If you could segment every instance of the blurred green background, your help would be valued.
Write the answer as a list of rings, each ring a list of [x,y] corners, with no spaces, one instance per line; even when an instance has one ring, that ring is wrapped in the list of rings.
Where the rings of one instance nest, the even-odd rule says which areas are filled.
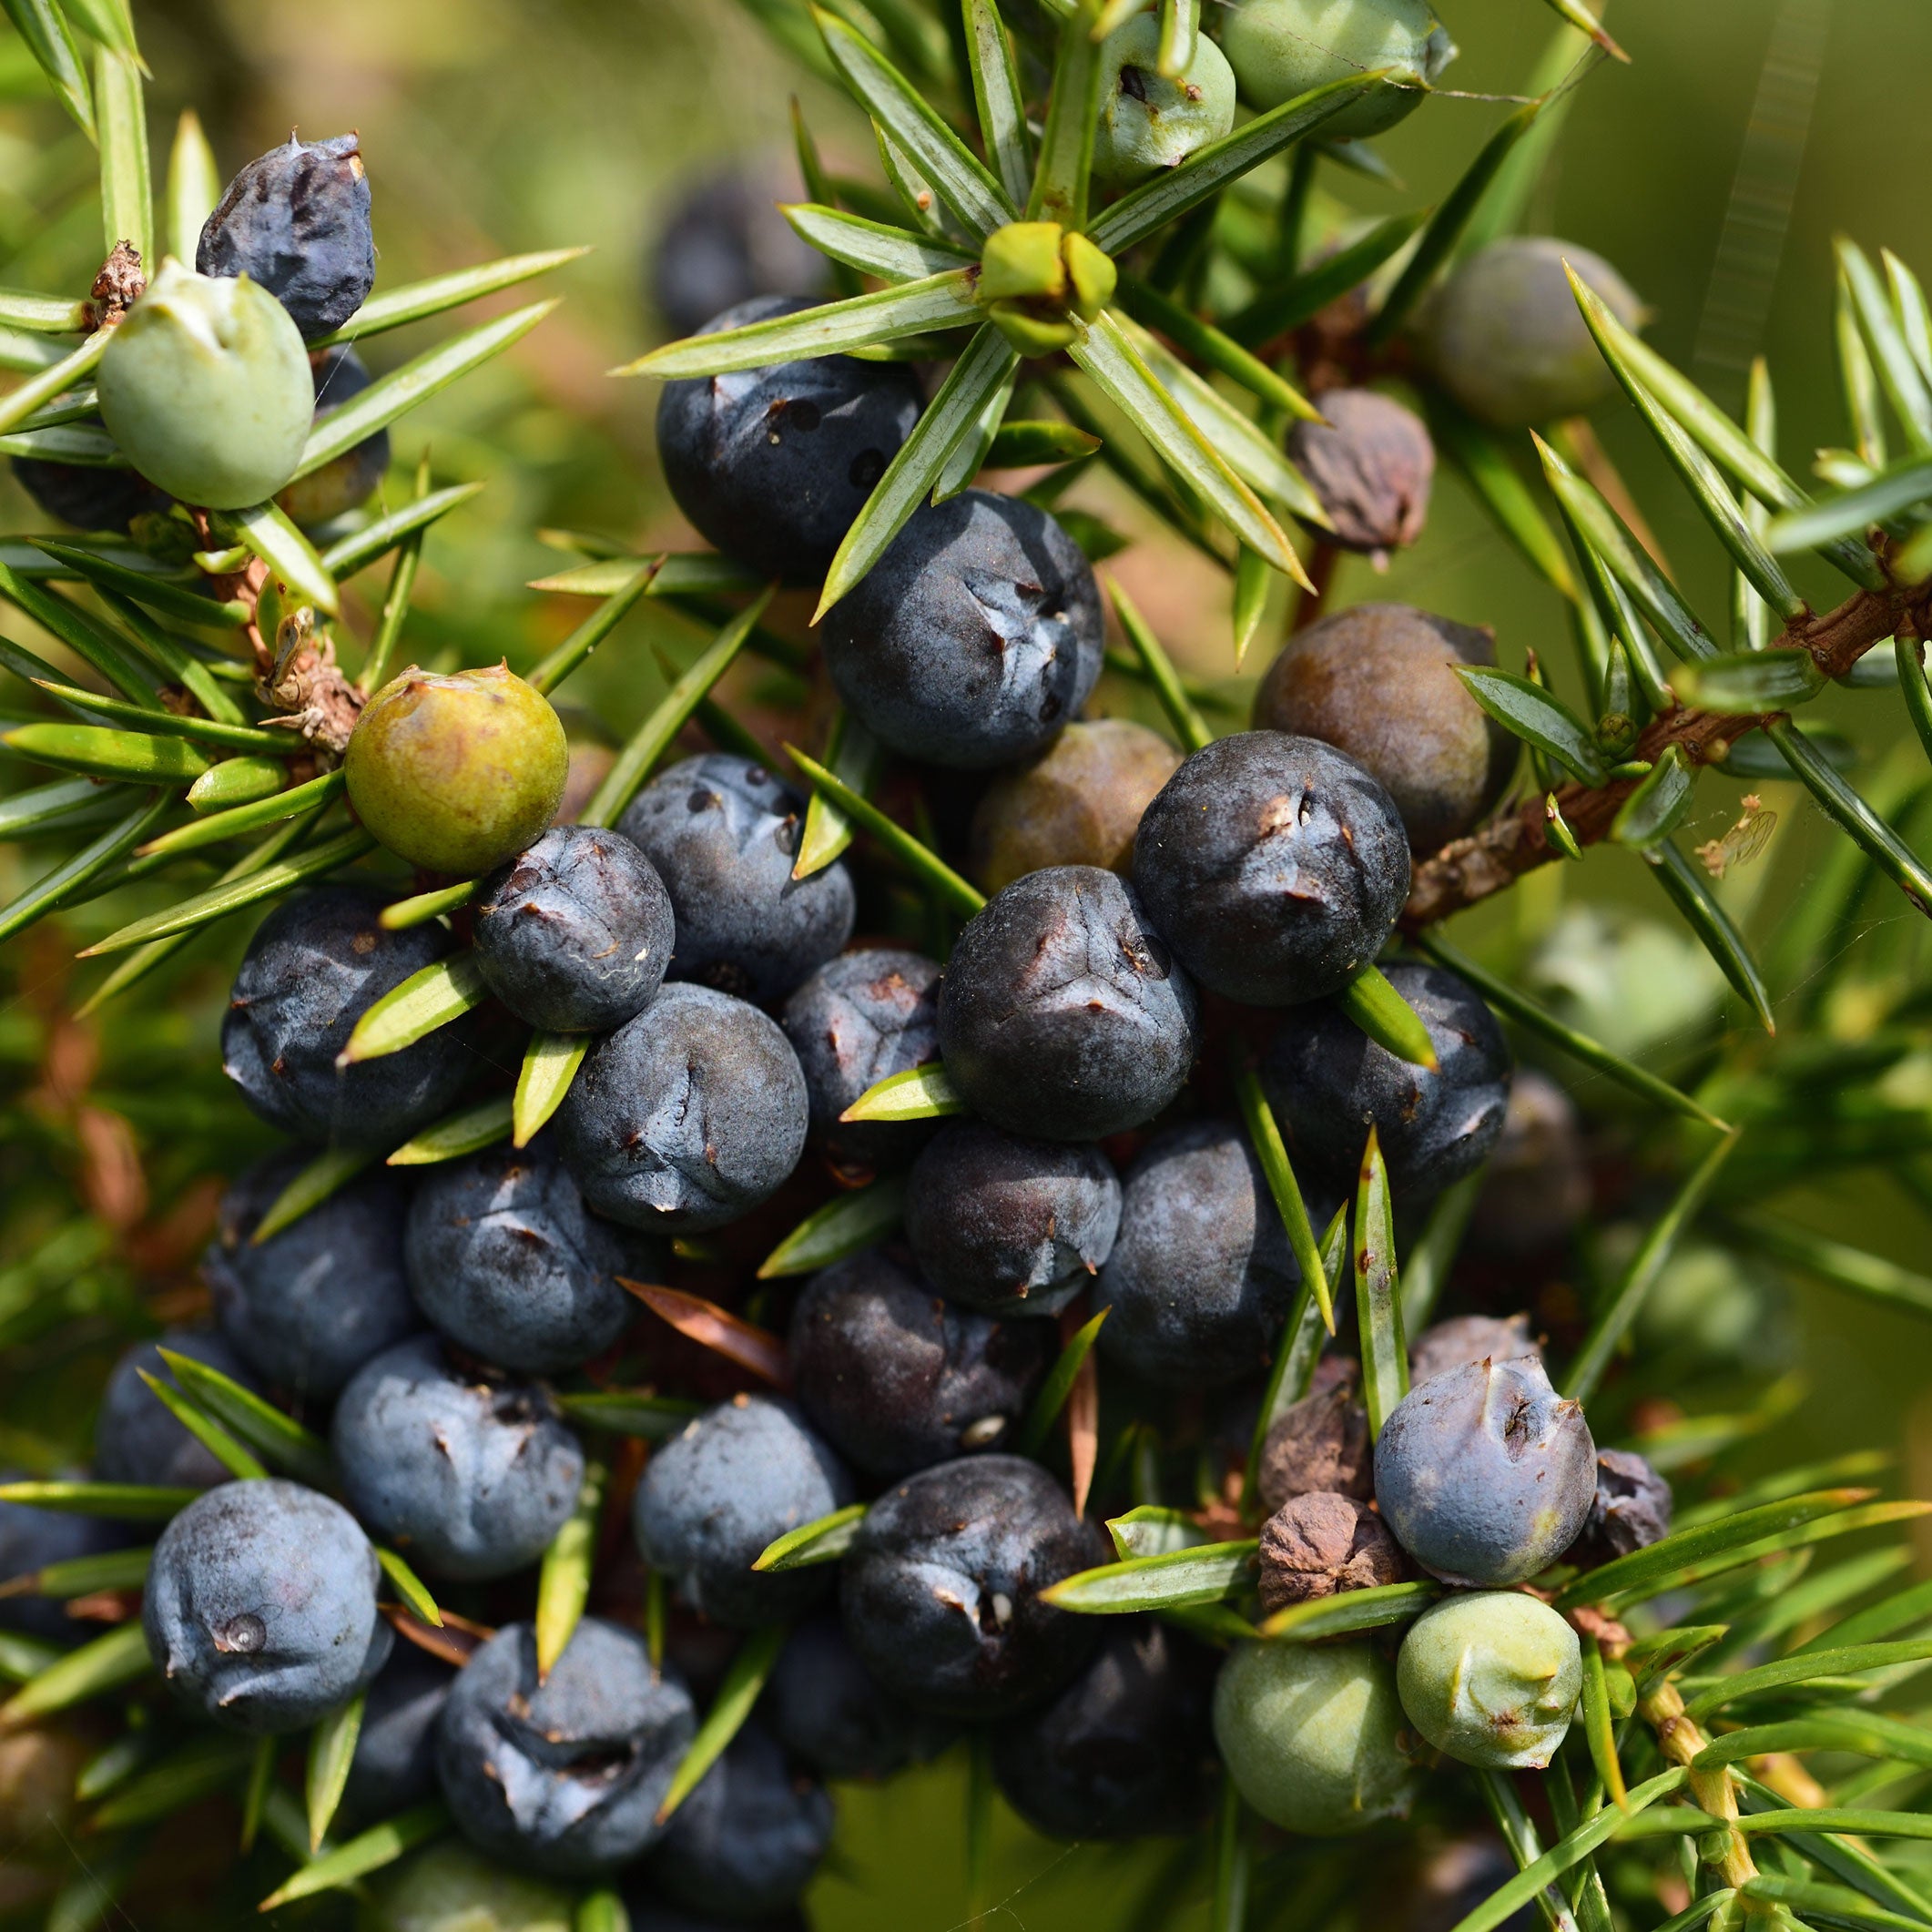
[[[225,173],[285,136],[359,130],[373,185],[382,286],[508,252],[582,242],[595,250],[554,280],[565,306],[511,356],[405,422],[392,489],[426,442],[440,481],[487,478],[489,489],[432,536],[410,641],[415,654],[527,663],[583,612],[524,586],[564,560],[535,535],[544,526],[597,533],[630,545],[690,543],[655,473],[652,384],[610,382],[604,372],[667,333],[648,300],[647,251],[677,198],[709,170],[740,162],[796,193],[786,109],[796,90],[834,163],[870,173],[869,135],[844,101],[791,66],[733,0],[140,0],[158,168],[178,108],[199,109]],[[1634,60],[1588,78],[1534,199],[1532,224],[1608,255],[1653,308],[1651,340],[1734,409],[1753,353],[1768,353],[1778,390],[1783,461],[1802,478],[1816,446],[1844,437],[1830,349],[1833,234],[1843,230],[1932,273],[1932,124],[1911,110],[1910,83],[1932,69],[1932,5],[1912,0],[1614,0],[1605,19]],[[1932,1493],[1932,1411],[1924,1328],[1822,1291],[1797,1291],[1783,1348],[1802,1368],[1806,1398],[1764,1441],[1763,1457],[1790,1463],[1868,1443],[1904,1452],[1909,1489]],[[963,1920],[962,1764],[958,1756],[884,1789],[844,1793],[839,1845],[810,1898],[818,1932],[940,1932]],[[1462,55],[1436,99],[1380,142],[1402,188],[1327,171],[1323,185],[1368,215],[1439,200],[1539,64],[1556,21],[1536,0],[1444,0]],[[1337,602],[1390,595],[1495,628],[1505,666],[1534,647],[1564,684],[1571,659],[1561,612],[1451,478],[1441,474],[1425,540],[1379,581],[1363,561],[1343,563]],[[1193,1854],[1048,1846],[1002,1814],[991,1926],[1144,1930],[1204,1924],[1206,1868]],[[76,133],[46,140],[47,117],[0,118],[0,283],[47,289],[83,286],[100,253],[90,154]],[[1556,870],[1458,927],[1457,942],[1511,957],[1531,943],[1577,951],[1590,933],[1562,895],[1663,915],[1635,857],[1602,851],[1574,884]],[[1621,401],[1596,422],[1691,603],[1717,617],[1729,585],[1716,548]],[[1225,580],[1156,541],[1113,565],[1176,654],[1204,677],[1229,676]],[[1668,1066],[1674,1033],[1693,1036],[1719,992],[1701,957],[1674,943],[1632,957],[1627,979],[1581,1002],[1605,1029],[1642,1009],[1636,1037]],[[1779,1203],[1781,1212],[1914,1265],[1929,1223],[1888,1180],[1843,1176]],[[1773,849],[1724,889],[1759,936],[1772,933],[1826,849],[1815,810],[1794,786],[1758,787],[1781,820]],[[575,699],[621,732],[661,693],[652,645],[682,656],[694,634],[646,605],[601,653]],[[1904,719],[1881,693],[1842,692],[1823,700],[1879,762]],[[1897,928],[1897,971],[1918,973],[1917,919],[1896,896],[1867,901],[1866,917]],[[84,1381],[54,1377],[36,1393],[9,1375],[9,1421],[73,1400]],[[1744,788],[1708,782],[1686,843],[1721,834]],[[58,990],[51,962],[0,1021],[0,1045]],[[233,1103],[205,1144],[249,1152],[250,1125]],[[737,696],[794,704],[802,693],[750,670]],[[1075,500],[1144,529],[1103,484],[1082,483]],[[163,1022],[212,1037],[212,998]],[[421,346],[406,335],[373,346],[378,368]],[[9,1187],[31,1185],[32,1165],[11,1164]],[[66,208],[44,233],[29,209]],[[1932,1113],[1932,1070],[1915,1098]]]

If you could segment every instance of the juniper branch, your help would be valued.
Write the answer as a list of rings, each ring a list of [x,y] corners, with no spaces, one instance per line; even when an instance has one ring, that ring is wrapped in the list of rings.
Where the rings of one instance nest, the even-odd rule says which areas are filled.
[[[1549,837],[1546,801],[1535,797],[1417,865],[1401,925],[1411,932],[1435,923],[1508,887],[1516,878],[1562,855]],[[1826,677],[1843,676],[1869,648],[1899,634],[1923,641],[1932,630],[1932,585],[1856,592],[1828,614],[1803,613],[1767,648],[1807,651]],[[1681,706],[1651,721],[1630,753],[1631,759],[1652,763],[1675,743],[1693,765],[1721,763],[1738,738],[1785,717],[1787,713],[1725,714]],[[1580,846],[1606,838],[1619,808],[1641,780],[1633,776],[1594,788],[1572,782],[1555,791],[1557,807]]]

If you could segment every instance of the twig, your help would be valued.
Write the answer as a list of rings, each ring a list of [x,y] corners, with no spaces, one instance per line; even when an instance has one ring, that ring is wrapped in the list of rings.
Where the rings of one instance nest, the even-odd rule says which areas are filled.
[[[1401,923],[1409,931],[1429,926],[1506,888],[1518,877],[1561,855],[1549,839],[1545,803],[1539,797],[1446,847],[1417,866]],[[1932,585],[1858,592],[1823,617],[1806,613],[1768,647],[1806,650],[1827,677],[1842,676],[1870,647],[1900,633],[1923,638],[1932,627]],[[1681,707],[1652,721],[1629,756],[1653,764],[1669,745],[1677,744],[1693,765],[1721,762],[1734,741],[1785,714],[1724,714]],[[1619,808],[1641,780],[1632,777],[1595,788],[1571,782],[1556,790],[1557,806],[1578,844],[1588,845],[1607,837]]]

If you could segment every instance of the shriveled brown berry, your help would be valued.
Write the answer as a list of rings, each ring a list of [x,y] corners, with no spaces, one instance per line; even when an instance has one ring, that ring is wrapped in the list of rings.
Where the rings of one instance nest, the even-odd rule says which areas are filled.
[[[971,826],[970,860],[974,876],[990,893],[1030,871],[1067,864],[1094,865],[1127,874],[1141,814],[1180,764],[1180,754],[1154,731],[1127,720],[1102,719],[1071,724],[1039,758],[996,778],[982,796]]]
[[[1593,1568],[1657,1542],[1671,1532],[1673,1500],[1670,1482],[1640,1453],[1604,1448],[1598,1451],[1596,1494],[1581,1533],[1562,1560],[1581,1568]]]
[[[1495,653],[1491,634],[1399,603],[1359,605],[1324,619],[1292,637],[1260,683],[1253,712],[1256,727],[1316,737],[1347,753],[1378,780],[1395,800],[1414,855],[1419,858],[1472,829],[1500,797],[1517,761],[1518,743],[1482,711],[1456,673],[1459,666],[1494,666]]]
[[[1474,1316],[1457,1317],[1431,1326],[1418,1336],[1409,1351],[1411,1386],[1416,1386],[1435,1377],[1484,1360],[1501,1362],[1530,1357],[1541,1357],[1541,1349],[1530,1331],[1528,1316],[1520,1314],[1505,1318]]]
[[[1310,1394],[1325,1393],[1337,1388],[1352,1390],[1358,1385],[1359,1365],[1348,1355],[1337,1351],[1323,1353],[1317,1362],[1310,1387]]]
[[[1376,1587],[1401,1581],[1404,1564],[1400,1549],[1373,1510],[1353,1498],[1331,1493],[1311,1493],[1293,1498],[1266,1521],[1260,1534],[1259,1590],[1263,1607],[1268,1612],[1354,1590]]]
[[[1279,1416],[1267,1432],[1258,1475],[1259,1492],[1265,1507],[1273,1513],[1293,1498],[1315,1492],[1328,1492],[1367,1500],[1373,1496],[1372,1446],[1366,1408],[1354,1398],[1353,1384],[1339,1381],[1295,1404]]]
[[[1435,463],[1433,444],[1422,420],[1390,397],[1366,389],[1327,391],[1318,400],[1326,422],[1297,422],[1289,438],[1288,452],[1317,495],[1333,525],[1331,540],[1346,548],[1385,559],[1388,552],[1417,542],[1426,520]]]

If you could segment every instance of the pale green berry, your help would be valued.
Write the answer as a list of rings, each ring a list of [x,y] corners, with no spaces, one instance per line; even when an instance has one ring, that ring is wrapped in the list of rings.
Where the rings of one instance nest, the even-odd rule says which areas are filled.
[[[1392,85],[1372,91],[1321,124],[1317,138],[1360,137],[1385,131],[1419,106],[1426,89],[1455,56],[1456,47],[1424,0],[1242,0],[1220,32],[1223,46],[1245,97],[1258,108],[1272,108],[1327,83],[1384,70]]]
[[[1480,1768],[1538,1769],[1546,1766],[1566,1734],[1582,1685],[1580,1640],[1563,1617],[1532,1596],[1512,1591],[1478,1591],[1454,1595],[1428,1611],[1410,1629],[1398,1653],[1398,1683],[1402,1708],[1416,1729],[1439,1749],[1462,1762]]]
[[[1587,412],[1612,392],[1615,381],[1588,329],[1564,270],[1565,261],[1625,326],[1638,327],[1645,312],[1640,299],[1613,267],[1591,250],[1549,237],[1512,237],[1492,242],[1463,261],[1430,301],[1419,325],[1425,358],[1439,383],[1471,415],[1501,428],[1522,428]]]
[[[1235,1645],[1218,1674],[1213,1716],[1217,1748],[1242,1796],[1261,1815],[1289,1831],[1326,1836],[1362,1830],[1380,1818],[1407,1815],[1418,1780],[1418,1768],[1397,1742],[1404,1724],[1392,1666],[1376,1647],[1363,1642],[1326,1645],[1258,1642]]]
[[[295,324],[273,295],[249,279],[201,277],[170,257],[114,331],[97,369],[98,404],[105,425],[137,472],[177,500],[203,508],[237,509],[265,502],[289,483],[300,459],[314,413],[309,356]]]
[[[432,1847],[378,1881],[357,1919],[358,1932],[572,1932],[576,1903],[568,1889],[500,1867],[463,1845],[447,1843]]]
[[[561,722],[546,698],[503,666],[438,676],[411,666],[367,703],[350,738],[345,759],[349,800],[366,829],[387,848],[417,867],[461,877],[481,875],[524,849],[550,825],[561,800],[568,767],[568,747]]]
[[[1200,147],[1226,135],[1232,127],[1235,102],[1235,76],[1223,51],[1205,36],[1196,35],[1194,56],[1179,76],[1168,79],[1156,69],[1161,28],[1157,15],[1144,13],[1108,36],[1102,48],[1101,117],[1093,137],[1093,172],[1097,179],[1124,188],[1180,164]]]

